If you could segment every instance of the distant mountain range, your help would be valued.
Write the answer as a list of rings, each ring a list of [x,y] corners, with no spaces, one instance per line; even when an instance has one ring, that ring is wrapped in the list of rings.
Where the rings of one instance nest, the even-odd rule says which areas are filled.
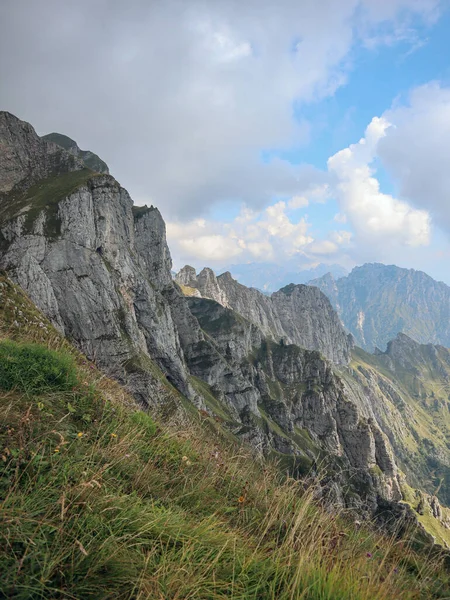
[[[345,276],[349,273],[345,268],[337,264],[327,265],[322,263],[313,268],[306,269],[296,265],[291,261],[284,266],[272,263],[260,263],[238,264],[232,265],[218,272],[220,274],[229,271],[233,277],[243,285],[256,288],[266,293],[274,292],[287,285],[292,284],[303,284],[308,282],[312,279],[319,278],[327,273],[331,273],[335,279]]]
[[[354,268],[348,276],[338,279],[329,273],[308,283],[318,287],[327,295],[348,331],[352,333],[358,346],[371,351],[377,348],[384,349],[389,341],[396,337],[399,332],[406,334],[418,342],[437,344],[450,347],[450,287],[442,282],[438,282],[423,272],[375,263]]]

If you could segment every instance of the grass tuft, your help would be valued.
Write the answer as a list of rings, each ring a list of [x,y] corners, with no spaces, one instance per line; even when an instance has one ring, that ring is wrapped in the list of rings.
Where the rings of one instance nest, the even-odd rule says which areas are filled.
[[[26,344],[20,343],[10,340],[0,340],[0,389],[7,391],[16,389],[29,394],[40,394],[52,391],[66,391],[75,387],[78,382],[77,373],[73,357],[66,353],[53,351],[41,345],[32,343]]]

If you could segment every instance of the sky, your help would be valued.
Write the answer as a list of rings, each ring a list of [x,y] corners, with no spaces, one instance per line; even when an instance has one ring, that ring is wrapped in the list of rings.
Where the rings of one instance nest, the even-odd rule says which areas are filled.
[[[450,285],[450,3],[437,0],[132,0],[77,0],[3,0],[0,4],[0,107],[31,123],[40,135],[55,131],[71,136],[81,147],[98,153],[138,205],[156,205],[164,217],[175,270],[187,263],[219,269],[231,264],[269,262],[304,269],[320,263],[337,263],[349,268],[365,262],[381,262],[423,270]]]

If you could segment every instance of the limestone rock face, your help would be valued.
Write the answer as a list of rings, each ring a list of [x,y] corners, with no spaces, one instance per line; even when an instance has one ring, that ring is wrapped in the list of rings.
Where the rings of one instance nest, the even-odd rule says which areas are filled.
[[[196,277],[195,270],[186,265],[177,276],[175,280],[199,291],[202,297],[212,299],[226,307],[231,308],[248,320],[258,326],[264,334],[278,341],[282,339],[287,343],[292,343],[311,350],[318,350],[331,360],[337,364],[347,364],[353,344],[351,336],[347,335],[329,301],[324,294],[317,289],[304,285],[289,285],[268,297],[255,288],[247,288],[234,280],[229,271],[217,277],[211,269],[205,268]]]
[[[319,352],[302,349],[297,346],[279,343],[265,337],[259,328],[235,312],[211,300],[191,297],[188,301],[192,313],[198,320],[202,329],[214,342],[220,352],[234,368],[241,370],[242,374],[258,392],[258,406],[272,446],[282,452],[306,456],[315,460],[315,448],[324,449],[341,462],[341,468],[346,468],[360,487],[359,502],[364,495],[364,503],[371,511],[377,508],[377,493],[392,500],[400,500],[401,496],[396,465],[389,441],[380,428],[368,397],[353,397],[332,364],[321,356]],[[298,439],[307,434],[308,444],[297,446],[294,440]]]
[[[195,268],[187,265],[181,269],[176,275],[175,280],[179,285],[183,285],[189,287],[194,287],[196,283],[196,272]]]
[[[1,155],[0,168],[0,194],[9,192],[14,189],[23,189],[29,187],[35,182],[51,175],[82,169],[84,165],[79,159],[63,150],[55,144],[39,139],[31,125],[18,119],[10,113],[2,111],[0,115],[0,151]]]
[[[93,177],[83,186],[61,200],[57,208],[57,217],[60,222],[60,237],[50,240],[45,234],[45,226],[38,219],[29,233],[21,235],[19,216],[16,220],[16,235],[9,230],[9,247],[0,260],[1,265],[61,331],[76,341],[82,350],[110,372],[125,371],[140,359],[140,354],[152,356],[163,371],[188,396],[192,394],[170,308],[161,293],[161,288],[170,277],[162,268],[165,259],[164,246],[160,242],[155,245],[155,254],[151,253],[151,237],[141,244],[136,244],[132,202],[127,193],[109,176]],[[165,227],[157,209],[149,209],[136,227],[137,232],[150,228],[156,233]],[[156,266],[152,274],[146,269],[149,263]]]
[[[238,422],[242,411],[258,415],[258,392],[249,385],[239,370],[233,369],[205,337],[179,289],[171,277],[171,259],[166,240],[165,225],[157,208],[134,207],[128,193],[109,175],[94,174],[64,150],[40,139],[30,126],[9,115],[2,115],[9,128],[7,154],[17,156],[33,154],[33,178],[39,178],[39,205],[32,189],[28,199],[11,187],[0,203],[0,264],[61,331],[77,343],[79,348],[109,373],[125,381],[143,405],[161,404],[160,383],[148,365],[151,360],[160,368],[162,377],[200,407],[204,407],[203,400],[190,383],[191,375],[200,377],[216,389],[230,406]],[[18,182],[27,182],[30,170],[17,158],[14,176]],[[75,165],[82,176],[72,185],[64,185]],[[55,171],[51,171],[51,155],[62,155]],[[52,186],[55,178],[59,181],[57,190]],[[67,172],[59,172],[67,162]]]

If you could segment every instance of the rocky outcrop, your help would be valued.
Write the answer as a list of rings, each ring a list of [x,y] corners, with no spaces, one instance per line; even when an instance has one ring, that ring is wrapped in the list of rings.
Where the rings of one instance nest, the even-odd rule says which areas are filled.
[[[207,299],[189,298],[189,306],[207,335],[213,340],[221,354],[236,368],[240,368],[243,375],[259,393],[258,404],[262,420],[272,447],[282,452],[304,457],[310,467],[324,449],[341,463],[339,468],[350,474],[358,491],[358,504],[363,497],[366,508],[370,511],[376,509],[378,493],[384,497],[399,500],[401,496],[394,457],[388,440],[379,427],[369,401],[363,397],[357,405],[352,401],[347,389],[331,363],[323,359],[319,352],[302,349],[297,346],[284,343],[278,343],[264,337],[260,329],[235,312]]]
[[[450,288],[445,284],[434,280],[423,272],[375,263],[354,268],[348,276],[335,279],[329,274],[317,279],[310,281],[310,285],[318,287],[327,295],[346,328],[354,337],[357,345],[372,352],[376,347],[384,349],[389,341],[396,337],[397,333],[402,332],[421,343],[440,344],[450,348]]]
[[[337,364],[347,364],[353,343],[351,337],[346,334],[336,314],[326,296],[318,290],[305,285],[296,285],[292,284],[268,297],[255,288],[247,288],[234,280],[229,271],[217,277],[211,269],[205,267],[197,276],[193,267],[185,266],[174,279],[182,284],[198,290],[202,297],[212,299],[226,307],[231,308],[261,329],[264,334],[271,337],[275,340],[298,345],[307,349],[318,350],[325,356]]]
[[[109,170],[107,164],[97,156],[97,155],[90,151],[81,150],[76,142],[67,136],[57,133],[51,133],[41,137],[41,139],[58,145],[66,150],[66,151],[80,159],[85,165],[87,167],[96,172],[105,174],[109,174]]]
[[[177,273],[175,277],[175,281],[180,285],[182,285],[193,288],[196,284],[196,271],[194,267],[187,265]]]
[[[48,142],[38,137],[31,125],[18,119],[8,112],[0,112],[0,151],[1,155],[0,168],[0,195],[29,188],[37,181],[53,175],[79,170],[84,166],[82,162],[74,156],[66,152],[54,143]]]
[[[159,378],[149,366],[151,360],[159,367],[162,376],[196,404],[204,408],[204,401],[191,385],[191,375],[201,377],[219,391],[233,410],[234,419],[239,420],[241,411],[258,414],[258,394],[243,377],[239,370],[234,370],[205,336],[189,310],[185,299],[171,279],[171,260],[166,241],[164,221],[156,207],[134,207],[130,196],[111,176],[96,174],[68,158],[68,164],[78,166],[75,182],[71,172],[55,172],[49,179],[47,171],[35,169],[47,177],[40,180],[38,203],[34,190],[17,195],[14,189],[0,202],[0,265],[28,294],[59,330],[76,342],[78,346],[102,368],[127,383],[141,403],[154,406],[160,402],[160,395],[154,391]],[[48,164],[47,154],[55,152],[53,145],[39,139],[30,126],[25,127],[19,120],[8,116],[11,140],[15,141],[17,155],[26,154],[28,144],[40,150],[42,163]],[[55,178],[59,184],[56,190],[52,184]],[[20,180],[26,179],[27,173],[22,173]],[[25,129],[28,136],[19,135]],[[14,129],[20,133],[15,138]]]

